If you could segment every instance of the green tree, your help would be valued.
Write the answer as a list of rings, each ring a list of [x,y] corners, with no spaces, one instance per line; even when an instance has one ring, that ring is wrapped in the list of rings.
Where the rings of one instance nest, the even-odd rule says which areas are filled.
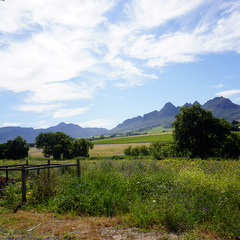
[[[54,159],[58,160],[63,159],[67,159],[80,156],[87,157],[89,156],[89,149],[93,148],[93,143],[90,142],[85,139],[79,139],[75,141],[74,140],[74,139],[62,132],[57,132],[55,133],[49,132],[45,133],[40,133],[36,138],[36,144],[37,148],[42,149],[45,157],[49,157],[53,156]]]
[[[73,139],[68,135],[62,132],[57,132],[55,133],[49,132],[45,133],[40,133],[36,138],[36,147],[40,149],[40,148],[43,149],[44,157],[48,157],[53,156],[55,160],[56,159],[61,159],[61,157],[65,158],[69,158],[70,156],[70,151],[71,153]]]
[[[6,144],[3,145],[2,151],[3,149],[3,154],[4,158],[10,159],[14,159],[14,160],[18,159],[22,159],[28,156],[29,146],[28,144],[27,146],[26,140],[24,140],[20,135],[13,140],[9,140]]]
[[[74,157],[80,157],[78,156],[85,157],[89,157],[89,149],[92,149],[94,145],[93,144],[93,143],[87,140],[82,138],[83,139],[78,139],[78,140],[74,142],[73,146],[72,155]]]
[[[182,107],[177,115],[175,121],[171,124],[174,128],[173,135],[176,153],[184,156],[195,157],[200,157],[201,159],[205,159],[209,157],[218,155],[227,138],[230,134],[231,125],[223,119],[215,118],[210,111],[206,111],[197,104],[196,105]]]
[[[238,159],[239,159],[240,155],[240,135],[235,133],[233,133],[229,135],[221,150],[221,157],[225,158]]]

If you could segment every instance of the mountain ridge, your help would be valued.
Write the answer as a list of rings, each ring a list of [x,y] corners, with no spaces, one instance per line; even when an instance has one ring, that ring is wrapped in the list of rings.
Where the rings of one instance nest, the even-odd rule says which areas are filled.
[[[156,110],[147,114],[143,115],[143,117],[139,116],[135,122],[135,118],[125,120],[122,124],[117,125],[114,129],[110,130],[112,132],[120,132],[124,131],[137,130],[143,128],[152,127],[161,125],[165,127],[170,127],[173,121],[175,116],[180,110],[180,106],[174,106],[171,102],[167,102],[161,110],[159,111]],[[208,100],[205,104],[201,105],[197,100],[192,104],[198,104],[206,110],[210,110],[215,117],[220,118],[224,118],[230,122],[234,120],[240,120],[240,105],[232,103],[229,99],[222,97],[215,97],[214,99]],[[191,103],[186,103],[182,106],[191,106]],[[130,125],[127,123],[131,123]]]
[[[130,131],[134,131],[158,126],[169,127],[174,120],[175,115],[179,112],[181,106],[174,106],[171,102],[167,102],[162,109],[158,110],[160,111],[155,110],[146,114],[128,119],[119,124],[114,128],[110,130],[103,128],[84,128],[76,124],[71,123],[67,124],[62,122],[55,126],[50,127],[45,129],[35,129],[30,127],[26,128],[22,127],[4,127],[0,128],[0,144],[9,141],[7,140],[12,140],[18,136],[20,136],[25,139],[29,143],[34,143],[36,137],[42,132],[55,132],[59,131],[67,134],[74,138],[79,138],[90,137],[109,134]],[[198,104],[202,106],[205,110],[210,110],[214,116],[220,118],[224,118],[230,122],[234,120],[240,120],[240,105],[232,103],[229,99],[222,97],[216,97],[216,98],[209,100],[203,105],[196,101],[192,104]],[[191,103],[186,103],[182,106],[191,106]]]
[[[63,132],[70,136],[74,138],[79,138],[95,136],[101,134],[107,134],[109,130],[108,130],[104,128],[83,128],[76,124],[71,123],[67,124],[63,122],[62,122],[55,126],[54,126],[44,129],[38,129],[23,127],[4,127],[0,128],[0,143],[4,143],[8,141],[8,140],[12,140],[18,136],[20,136],[24,139],[29,143],[33,143],[35,142],[35,138],[41,133],[51,132],[55,133],[56,132]]]

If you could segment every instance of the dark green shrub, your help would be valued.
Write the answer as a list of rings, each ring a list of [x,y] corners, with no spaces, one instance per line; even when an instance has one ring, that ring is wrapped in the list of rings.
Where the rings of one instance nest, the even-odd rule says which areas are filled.
[[[239,159],[240,153],[240,135],[238,134],[232,133],[227,139],[223,146],[220,150],[220,156],[226,159]]]
[[[147,146],[143,145],[141,146],[137,146],[135,147],[129,146],[125,149],[124,150],[124,154],[128,156],[148,156],[149,154],[149,150]]]
[[[151,143],[149,148],[150,152],[150,153],[154,158],[158,159],[162,159],[164,157],[163,154],[162,148],[166,145],[166,143],[158,142],[155,142]]]

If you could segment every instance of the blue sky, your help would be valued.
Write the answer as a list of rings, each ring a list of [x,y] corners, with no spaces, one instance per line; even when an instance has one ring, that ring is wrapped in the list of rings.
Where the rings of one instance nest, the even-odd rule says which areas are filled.
[[[83,127],[104,127],[110,129],[127,119],[161,109],[166,102],[171,102],[176,106],[181,106],[187,102],[192,103],[196,100],[203,104],[208,100],[218,96],[223,96],[240,105],[240,0],[234,0],[77,0],[20,0],[0,0],[0,99],[1,103],[0,114],[0,127],[11,126],[42,128],[56,125],[61,122],[78,124]]]

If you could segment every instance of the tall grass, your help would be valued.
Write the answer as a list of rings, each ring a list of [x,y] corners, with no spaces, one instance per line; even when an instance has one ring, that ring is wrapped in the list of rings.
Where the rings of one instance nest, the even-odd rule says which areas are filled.
[[[127,224],[143,228],[160,227],[165,226],[169,231],[180,232],[196,228],[207,229],[216,232],[225,237],[232,238],[240,237],[240,162],[208,161],[166,160],[162,161],[148,160],[120,160],[116,161],[106,160],[100,160],[96,161],[82,161],[82,178],[73,177],[70,173],[66,173],[58,185],[57,191],[53,191],[51,196],[46,196],[46,201],[42,204],[47,208],[62,214],[72,212],[79,215],[88,216],[122,216],[125,220]],[[35,201],[39,198],[37,194],[33,194]],[[59,184],[63,186],[60,189]]]
[[[131,161],[100,161],[90,165],[85,170],[81,180],[75,178],[70,181],[61,193],[51,199],[50,205],[53,210],[61,213],[65,213],[71,211],[81,215],[100,216],[115,216],[124,215],[128,223],[135,226],[147,228],[165,226],[169,231],[180,232],[197,227],[202,227],[217,232],[226,237],[235,237],[240,235],[240,168],[238,163],[232,162],[228,164],[222,162],[206,163],[201,161],[200,163],[191,163],[183,162],[182,164],[170,165],[161,165],[156,161],[149,161],[133,160]]]

